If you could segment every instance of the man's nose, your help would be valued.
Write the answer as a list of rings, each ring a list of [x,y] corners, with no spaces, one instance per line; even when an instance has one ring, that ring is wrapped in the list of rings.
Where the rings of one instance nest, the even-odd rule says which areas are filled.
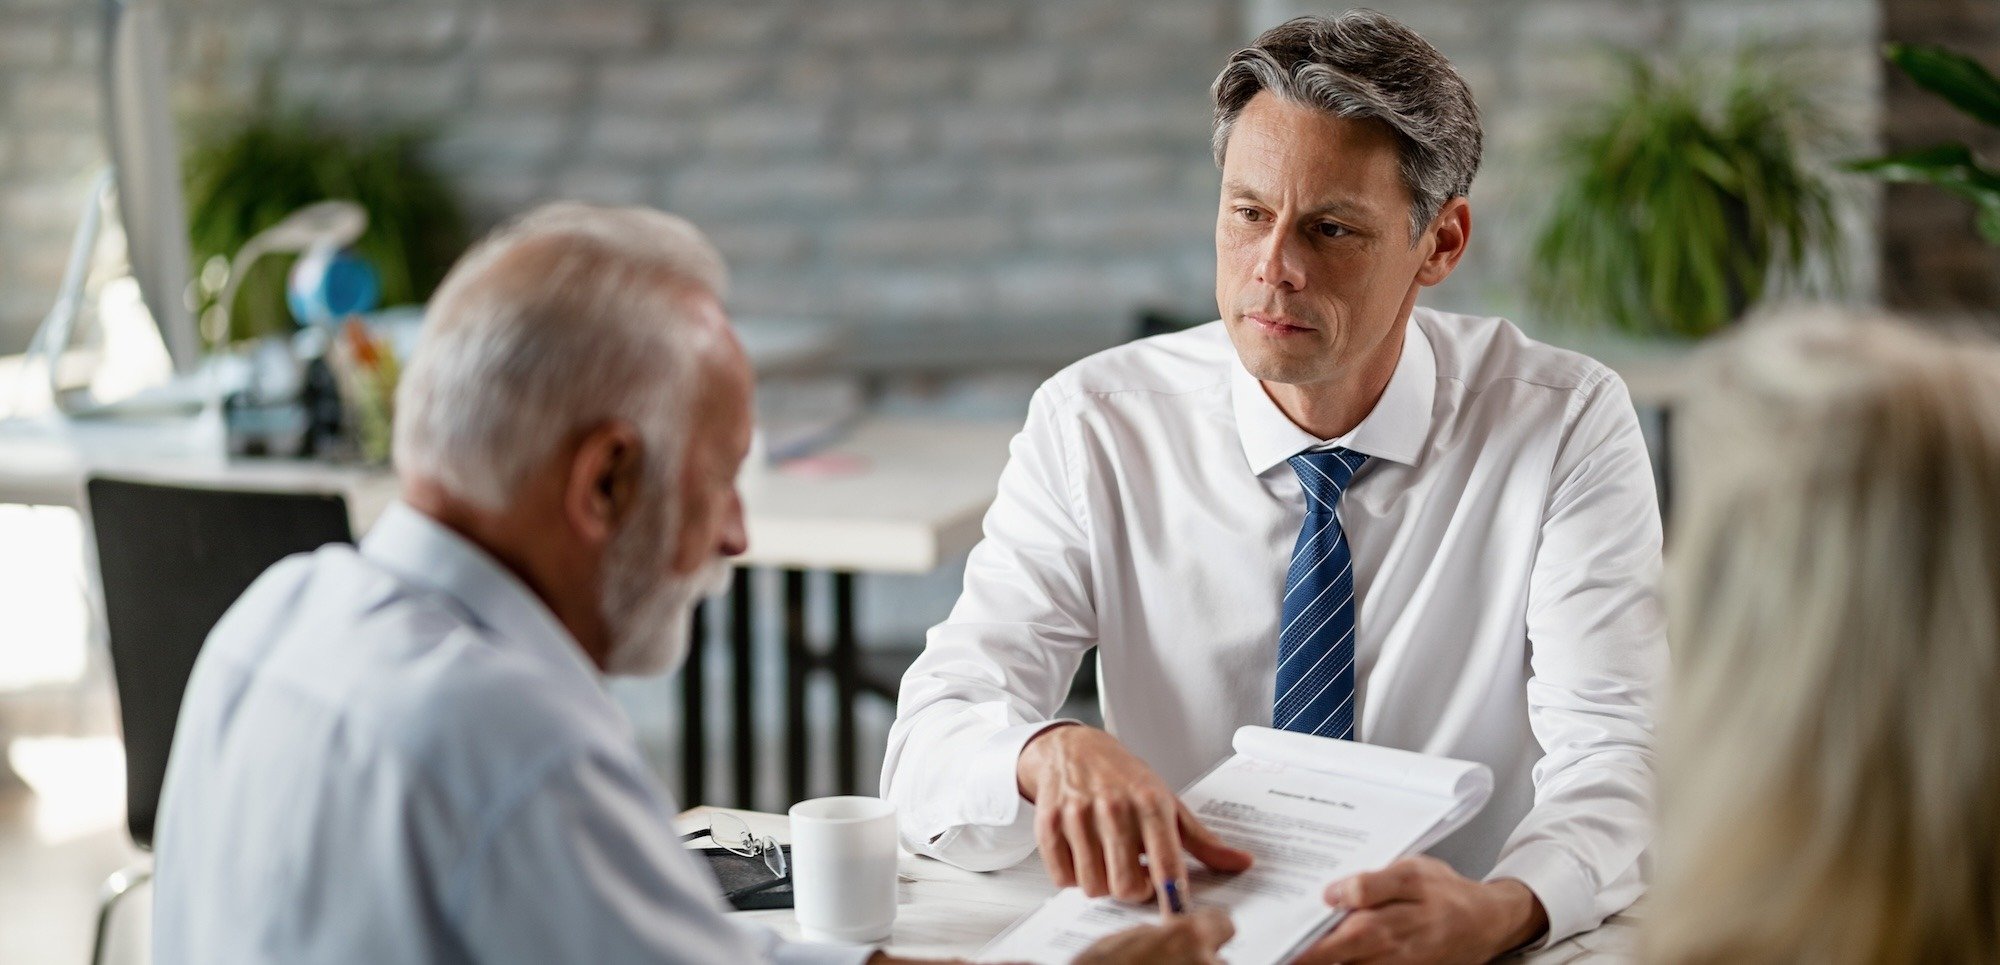
[[[1303,289],[1305,281],[1297,251],[1293,247],[1293,240],[1289,232],[1281,230],[1272,230],[1260,243],[1254,267],[1257,280],[1272,287],[1295,291]]]
[[[718,553],[726,559],[742,555],[748,548],[747,531],[742,501],[739,494],[732,491],[729,505],[720,534],[717,549]]]

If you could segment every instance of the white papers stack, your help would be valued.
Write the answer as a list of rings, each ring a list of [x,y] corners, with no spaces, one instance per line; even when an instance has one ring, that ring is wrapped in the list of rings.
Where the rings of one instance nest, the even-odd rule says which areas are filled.
[[[1238,876],[1198,870],[1189,882],[1194,905],[1220,907],[1231,913],[1237,936],[1221,950],[1230,963],[1280,965],[1329,930],[1340,918],[1324,901],[1324,888],[1333,882],[1427,849],[1475,815],[1492,793],[1492,775],[1485,766],[1394,749],[1251,726],[1239,728],[1232,742],[1236,753],[1194,783],[1181,796],[1192,812],[1229,844],[1253,853],[1255,866]],[[1109,898],[1090,899],[1075,887],[1065,889],[1010,927],[979,953],[979,960],[1064,964],[1097,939],[1126,928],[1159,920],[1155,905],[1131,905]]]

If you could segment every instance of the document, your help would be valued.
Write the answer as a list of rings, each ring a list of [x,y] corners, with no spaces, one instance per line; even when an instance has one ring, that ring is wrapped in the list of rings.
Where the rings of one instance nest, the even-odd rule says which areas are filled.
[[[1221,951],[1222,958],[1238,965],[1282,965],[1333,927],[1341,917],[1323,899],[1325,885],[1427,849],[1474,816],[1492,793],[1492,775],[1485,766],[1395,749],[1246,725],[1232,738],[1235,752],[1181,794],[1190,811],[1228,843],[1255,855],[1251,870],[1228,876],[1197,867],[1189,882],[1194,906],[1217,906],[1231,914],[1237,934]],[[1074,887],[1064,889],[1002,933],[978,954],[978,961],[1065,964],[1099,938],[1135,925],[1158,922],[1156,904],[1131,905],[1109,897],[1092,899]]]

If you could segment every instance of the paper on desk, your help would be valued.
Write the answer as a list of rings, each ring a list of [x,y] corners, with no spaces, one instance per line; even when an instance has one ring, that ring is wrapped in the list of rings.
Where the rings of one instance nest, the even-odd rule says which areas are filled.
[[[1233,877],[1199,870],[1190,881],[1194,906],[1220,907],[1231,915],[1237,935],[1221,952],[1231,963],[1283,963],[1338,921],[1323,899],[1324,886],[1351,874],[1383,866],[1438,839],[1471,816],[1491,792],[1490,776],[1482,766],[1431,758],[1442,767],[1397,758],[1423,756],[1382,748],[1366,748],[1363,761],[1343,760],[1344,767],[1325,768],[1329,753],[1365,746],[1287,734],[1315,744],[1265,740],[1268,728],[1244,728],[1255,733],[1248,746],[1239,730],[1236,755],[1217,767],[1182,795],[1191,810],[1224,840],[1255,855],[1253,869]],[[1109,898],[1092,899],[1069,887],[1008,929],[978,954],[981,961],[1065,963],[1098,939],[1123,929],[1159,920],[1155,905],[1129,905]]]

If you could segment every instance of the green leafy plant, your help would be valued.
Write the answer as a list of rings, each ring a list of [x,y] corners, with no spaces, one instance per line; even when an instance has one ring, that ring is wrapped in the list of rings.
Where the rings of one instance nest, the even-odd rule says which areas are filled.
[[[1891,181],[1930,184],[1968,199],[1975,205],[1977,229],[1988,242],[2000,246],[2000,172],[1983,164],[1966,143],[1954,142],[1849,163],[1849,169]],[[1919,86],[1944,98],[1948,103],[1985,125],[2000,128],[2000,82],[1984,67],[1972,59],[1937,46],[1889,44],[1884,47],[1885,57]]]
[[[1724,69],[1690,62],[1666,63],[1633,54],[1621,56],[1622,84],[1557,141],[1553,166],[1561,182],[1535,240],[1529,292],[1537,307],[1554,318],[1650,336],[1701,337],[1735,320],[1774,287],[1804,283],[1815,260],[1837,281],[1841,264],[1833,191],[1807,160],[1833,131],[1788,72],[1766,67],[1756,52],[1746,52]]]
[[[323,124],[306,115],[265,112],[246,120],[199,131],[184,163],[192,248],[197,265],[231,257],[254,235],[306,204],[329,199],[353,199],[369,212],[369,229],[354,247],[378,272],[384,306],[416,302],[427,298],[467,241],[464,217],[452,189],[420,156],[425,137],[416,131],[354,132]],[[291,330],[294,324],[285,303],[285,278],[294,257],[269,256],[249,268],[229,313],[228,341]]]

